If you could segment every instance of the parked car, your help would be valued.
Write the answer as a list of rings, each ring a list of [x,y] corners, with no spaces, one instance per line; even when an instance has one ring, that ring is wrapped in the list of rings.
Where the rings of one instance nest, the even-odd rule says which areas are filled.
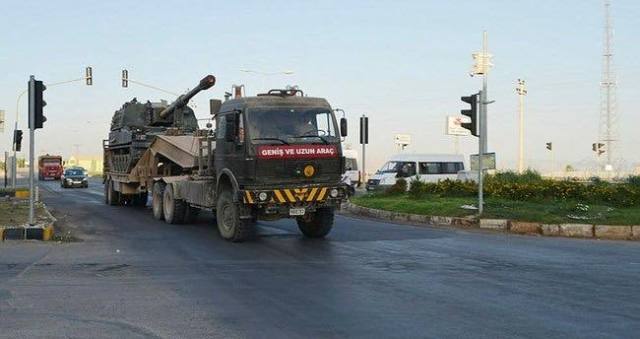
[[[409,183],[413,180],[418,179],[423,182],[437,182],[441,180],[448,179],[454,180],[458,179],[458,173],[464,171],[464,159],[462,155],[450,154],[400,154],[394,156],[367,181],[366,188],[369,191],[386,188],[393,185],[398,178],[403,178]]]
[[[68,168],[64,170],[61,179],[61,188],[79,187],[88,188],[88,180],[87,173],[85,169],[80,167],[71,167],[73,168]]]

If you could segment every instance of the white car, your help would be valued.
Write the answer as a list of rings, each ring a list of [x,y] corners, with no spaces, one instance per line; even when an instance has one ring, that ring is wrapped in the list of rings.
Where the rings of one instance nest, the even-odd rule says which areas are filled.
[[[403,178],[409,183],[413,180],[418,179],[423,182],[437,182],[441,180],[448,179],[454,180],[458,179],[458,173],[464,171],[464,159],[462,155],[452,154],[400,154],[392,157],[367,181],[366,188],[369,191],[389,187],[396,183],[397,178]]]

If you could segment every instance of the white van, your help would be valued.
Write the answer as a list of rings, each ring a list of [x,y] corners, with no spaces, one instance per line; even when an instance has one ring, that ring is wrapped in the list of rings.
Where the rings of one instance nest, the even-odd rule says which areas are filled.
[[[345,158],[345,173],[342,175],[348,177],[350,182],[353,187],[359,187],[361,182],[360,175],[357,158],[359,154],[355,150],[347,149],[342,151]]]
[[[378,170],[374,176],[367,181],[366,188],[369,191],[388,187],[394,184],[398,178],[404,178],[408,183],[417,178],[423,182],[436,182],[446,179],[457,180],[459,172],[464,171],[464,159],[462,155],[454,154],[399,154],[392,157]]]

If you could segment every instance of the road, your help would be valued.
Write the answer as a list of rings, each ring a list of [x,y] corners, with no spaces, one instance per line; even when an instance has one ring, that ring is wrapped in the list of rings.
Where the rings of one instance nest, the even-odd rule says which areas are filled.
[[[54,243],[8,241],[0,244],[0,337],[12,338],[55,337],[103,338],[294,337],[486,338],[507,337],[573,338],[633,337],[640,333],[640,247],[639,243],[536,237],[392,224],[343,216],[337,217],[335,229],[326,240],[308,240],[301,237],[292,221],[260,223],[260,237],[251,242],[236,244],[222,241],[212,224],[211,215],[202,215],[195,225],[170,225],[154,220],[149,210],[103,205],[102,188],[93,181],[89,189],[60,189],[55,182],[46,182],[43,191],[44,200],[82,241]]]

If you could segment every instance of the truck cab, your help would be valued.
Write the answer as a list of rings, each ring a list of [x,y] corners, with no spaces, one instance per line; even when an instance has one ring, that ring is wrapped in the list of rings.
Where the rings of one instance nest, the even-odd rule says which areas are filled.
[[[215,115],[216,126],[215,171],[217,178],[216,184],[218,224],[221,234],[228,228],[231,235],[238,224],[249,223],[258,219],[271,220],[287,217],[296,218],[301,231],[307,236],[318,237],[326,235],[332,227],[335,209],[339,208],[346,195],[346,191],[341,181],[345,161],[342,152],[341,137],[346,134],[346,121],[342,119],[339,127],[332,109],[326,99],[306,97],[299,90],[272,90],[267,93],[252,97],[244,97],[225,101]],[[236,203],[235,207],[228,207]]]

